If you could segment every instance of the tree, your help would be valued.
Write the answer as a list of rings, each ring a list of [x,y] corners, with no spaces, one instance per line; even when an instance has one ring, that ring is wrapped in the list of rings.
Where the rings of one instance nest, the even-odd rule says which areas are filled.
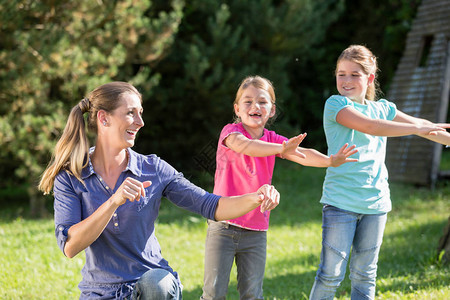
[[[159,82],[156,74],[150,75],[152,65],[163,57],[165,51],[173,42],[173,37],[179,26],[183,4],[180,0],[173,0],[167,10],[153,10],[151,1],[132,0],[120,1],[37,1],[13,0],[0,4],[1,33],[0,42],[0,151],[0,161],[16,179],[27,182],[32,214],[38,215],[43,213],[44,199],[37,194],[36,183],[64,126],[69,111],[89,90],[103,83],[114,80],[129,81],[146,91]]]
[[[214,159],[218,136],[222,127],[233,118],[232,103],[240,81],[246,76],[258,74],[273,81],[277,94],[277,104],[280,115],[276,126],[286,134],[291,134],[295,131],[284,125],[283,116],[287,113],[284,108],[285,103],[298,101],[298,96],[292,93],[291,85],[302,84],[298,82],[290,82],[288,71],[290,66],[299,66],[316,51],[315,46],[321,42],[328,24],[336,19],[342,9],[342,1],[324,0],[320,1],[306,0],[275,1],[265,0],[239,1],[193,0],[186,7],[183,20],[170,53],[157,66],[162,81],[156,88],[150,103],[151,109],[144,108],[146,112],[144,116],[147,125],[152,126],[152,130],[143,131],[137,146],[143,152],[154,152],[159,153],[180,169],[187,170],[207,168],[209,172],[215,165]],[[207,157],[194,160],[203,155]],[[153,126],[161,123],[165,126]]]

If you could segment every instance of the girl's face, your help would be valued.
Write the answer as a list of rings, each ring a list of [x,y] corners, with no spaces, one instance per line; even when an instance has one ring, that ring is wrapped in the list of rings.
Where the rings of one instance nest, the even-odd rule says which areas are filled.
[[[144,126],[144,123],[142,117],[143,110],[140,99],[136,94],[130,93],[121,95],[121,104],[111,113],[106,115],[108,139],[115,145],[121,148],[125,148],[134,146],[136,135],[140,128]]]
[[[269,118],[274,116],[275,112],[275,106],[272,105],[271,98],[268,92],[262,89],[257,88],[250,84],[243,92],[237,104],[234,104],[235,113],[241,120],[247,131],[251,134],[253,138],[259,138],[262,134],[264,128]]]
[[[340,95],[347,97],[352,100],[359,103],[364,104],[365,97],[368,86],[373,82],[374,78],[374,74],[366,74],[358,63],[353,62],[349,60],[341,60],[338,64],[336,74],[336,78],[337,88]]]

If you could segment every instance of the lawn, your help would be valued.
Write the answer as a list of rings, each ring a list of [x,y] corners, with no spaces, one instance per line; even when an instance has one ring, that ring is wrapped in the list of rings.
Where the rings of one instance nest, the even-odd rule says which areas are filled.
[[[379,261],[377,285],[377,299],[450,299],[450,269],[436,259],[436,248],[450,212],[450,182],[440,182],[435,190],[400,184],[391,184],[393,210],[388,216],[388,222]],[[268,233],[268,251],[264,290],[266,299],[307,299],[319,262],[321,234],[321,207],[319,201],[325,169],[306,168],[279,160],[275,169],[274,183],[282,195],[281,203],[272,213],[270,229]],[[77,286],[81,279],[80,271],[84,263],[84,253],[72,259],[65,258],[58,248],[54,236],[54,226],[51,218],[39,220],[29,219],[22,203],[7,203],[3,201],[0,208],[0,299],[77,299],[79,294]],[[184,285],[183,299],[198,299],[201,294],[203,271],[204,241],[207,226],[204,219],[179,209],[164,200],[156,230],[165,257],[179,274]],[[336,294],[339,299],[349,299],[350,282],[347,277]],[[237,299],[235,268],[233,268],[228,299]]]

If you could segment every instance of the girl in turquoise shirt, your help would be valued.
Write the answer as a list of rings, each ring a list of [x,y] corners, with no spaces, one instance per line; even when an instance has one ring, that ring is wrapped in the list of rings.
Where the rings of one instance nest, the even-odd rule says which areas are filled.
[[[375,101],[376,87],[377,60],[370,50],[363,46],[353,45],[343,51],[337,61],[336,74],[337,89],[340,95],[333,95],[326,102],[324,110],[324,127],[329,153],[334,153],[339,146],[346,143],[356,146],[357,152],[353,157],[359,161],[327,169],[321,201],[323,205],[322,247],[320,264],[310,295],[310,299],[333,299],[336,291],[345,276],[346,268],[351,253],[350,269],[351,289],[351,299],[374,299],[377,262],[388,212],[392,209],[388,181],[388,174],[385,164],[386,140],[388,136],[402,136],[414,134],[442,144],[450,144],[450,134],[443,128],[449,128],[450,124],[435,124],[426,120],[410,116],[398,110],[395,104],[384,99]]]

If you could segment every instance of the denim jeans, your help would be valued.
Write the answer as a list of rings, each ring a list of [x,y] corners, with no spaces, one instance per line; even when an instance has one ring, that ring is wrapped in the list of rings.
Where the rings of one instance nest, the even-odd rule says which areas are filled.
[[[351,300],[362,299],[374,299],[378,256],[382,242],[383,234],[387,218],[387,213],[370,215],[366,214],[359,214],[337,208],[326,204],[323,209],[322,242],[321,262],[310,295],[310,299],[333,299],[337,289],[344,278],[348,261],[351,253],[350,265],[351,295]]]
[[[182,292],[176,278],[171,273],[166,270],[162,269],[154,269],[146,272],[135,284],[131,298],[133,300],[182,300]]]
[[[240,295],[240,299],[263,299],[263,282],[266,258],[267,231],[253,231],[230,225],[225,223],[208,220],[208,226],[205,251],[205,264],[203,294],[200,299],[205,300],[217,299],[225,300],[227,294],[230,275],[234,259],[236,261],[237,271],[237,288]]]

